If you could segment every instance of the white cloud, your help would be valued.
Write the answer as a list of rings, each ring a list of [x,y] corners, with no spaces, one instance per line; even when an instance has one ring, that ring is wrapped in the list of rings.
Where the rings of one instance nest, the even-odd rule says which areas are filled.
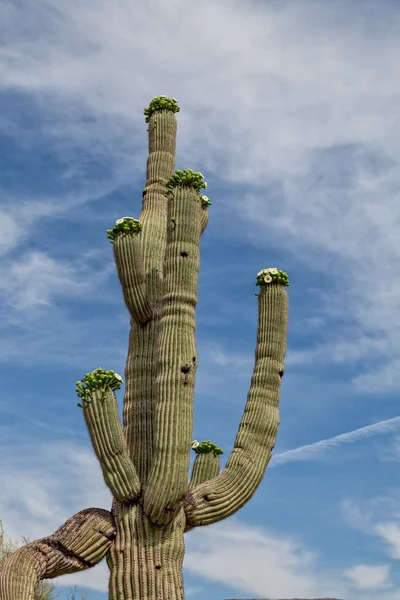
[[[78,254],[70,252],[68,256],[30,250],[21,253],[18,258],[3,257],[0,269],[0,332],[1,362],[41,364],[59,362],[66,364],[84,364],[88,357],[92,361],[91,350],[96,348],[96,360],[115,360],[112,353],[120,358],[122,347],[115,335],[115,330],[121,325],[124,308],[123,300],[109,284],[111,275],[116,273],[112,255],[106,260],[103,254],[81,248]],[[68,302],[87,302],[95,299],[102,302],[89,316],[79,317]],[[116,307],[114,319],[105,319],[101,309],[107,305]],[[127,312],[124,319],[129,323]]]
[[[341,503],[341,508],[344,519],[350,526],[369,536],[373,536],[379,539],[384,543],[378,548],[394,560],[400,560],[400,510],[399,506],[400,493],[398,489],[393,489],[390,493],[373,497],[367,500],[359,501],[347,499]],[[384,521],[382,518],[383,514],[385,517]]]
[[[4,427],[1,435],[9,450],[7,457],[0,457],[0,500],[4,530],[10,539],[22,545],[21,537],[26,535],[32,541],[52,533],[75,512],[93,506],[109,510],[111,506],[111,496],[102,479],[101,471],[96,458],[89,446],[78,441],[54,442],[37,441],[34,454],[29,452],[30,444],[17,434],[13,434]],[[299,594],[306,596],[337,592],[334,584],[316,568],[316,555],[291,538],[268,533],[253,526],[247,526],[233,518],[228,521],[209,528],[195,529],[186,536],[187,551],[184,566],[188,571],[211,581],[218,581],[250,593],[267,596],[280,596]],[[69,586],[76,585],[103,592],[108,588],[108,566],[103,561],[93,569],[79,573],[67,575],[51,580],[56,585]]]
[[[0,293],[13,309],[20,311],[28,310],[51,306],[51,296],[58,295],[74,297],[91,292],[91,287],[82,274],[79,277],[79,264],[74,268],[69,264],[58,262],[51,257],[42,252],[31,252],[21,260],[13,262],[8,270],[7,277],[0,281]]]
[[[269,468],[289,463],[293,461],[302,461],[323,459],[325,455],[324,451],[346,444],[352,443],[378,435],[386,434],[400,429],[400,417],[394,417],[394,418],[379,422],[323,440],[322,440],[290,450],[274,454],[271,459]]]
[[[187,587],[189,588],[185,588],[185,597],[190,596],[192,596],[201,592],[202,592],[203,588],[199,587]]]
[[[350,361],[354,363],[369,359],[385,356],[389,348],[389,340],[382,338],[377,339],[369,336],[362,332],[358,332],[355,338],[349,339],[341,335],[335,337],[340,339],[335,339],[333,334],[329,345],[325,344],[318,344],[313,347],[295,351],[290,349],[287,354],[285,361],[287,365],[294,366],[306,364],[342,364]],[[374,384],[378,385],[378,377],[375,372],[371,374]],[[361,377],[354,378],[355,382],[360,381]],[[366,384],[365,376],[362,377]],[[379,385],[383,385],[380,381]],[[390,372],[392,375],[392,368]]]
[[[110,510],[112,498],[102,479],[101,471],[97,459],[89,447],[70,442],[42,443],[35,444],[35,453],[30,452],[30,445],[14,433],[7,442],[10,453],[0,459],[0,479],[2,483],[0,498],[4,531],[19,546],[23,545],[22,536],[27,537],[31,541],[51,534],[76,512],[92,506]],[[99,565],[90,570],[75,574],[62,576],[50,581],[55,585],[77,585],[103,592],[108,589],[109,571],[106,562],[102,561]]]
[[[203,138],[212,151],[211,163],[226,143],[241,140],[242,144],[231,144],[227,163],[238,181],[257,174],[302,173],[307,167],[309,150],[349,143],[380,142],[391,134],[397,107],[393,101],[397,91],[396,79],[385,74],[396,69],[396,30],[392,25],[379,35],[369,36],[332,19],[332,10],[323,11],[312,2],[288,3],[278,12],[254,3],[250,12],[246,3],[237,2],[234,8],[224,1],[197,4],[173,2],[166,6],[158,0],[135,5],[135,10],[124,0],[114,3],[113,8],[104,0],[90,0],[84,4],[74,1],[39,0],[34,9],[27,3],[2,5],[2,23],[7,24],[5,33],[8,43],[2,50],[0,61],[3,86],[31,93],[57,93],[62,103],[68,102],[69,110],[63,119],[79,120],[79,108],[105,120],[110,116],[136,123],[151,89],[156,93],[180,92],[185,101],[182,125]],[[181,143],[195,151],[193,136],[187,139],[182,135]],[[30,23],[31,37],[21,25],[22,12]],[[163,71],[158,68],[161,47],[163,55]],[[227,127],[235,114],[235,128]],[[118,128],[119,120],[106,125]],[[111,134],[107,127],[100,139]],[[248,160],[243,163],[243,144]],[[217,137],[212,133],[218,122]],[[96,134],[100,136],[101,126],[99,122]],[[201,92],[206,81],[207,93]]]
[[[389,359],[382,365],[377,368],[368,370],[365,372],[355,377],[353,381],[357,390],[365,394],[379,394],[386,391],[394,391],[399,389],[400,385],[400,359],[396,358]],[[394,347],[394,353],[397,353],[397,349]],[[379,348],[377,348],[377,354],[379,354]]]
[[[398,13],[383,0],[376,16],[369,20],[355,4],[342,0],[328,4],[309,1],[253,3],[227,0],[131,2],[127,0],[44,0],[12,2],[0,2],[0,32],[5,43],[0,49],[0,79],[3,93],[18,93],[30,107],[37,106],[41,138],[61,162],[59,197],[37,198],[28,190],[21,196],[2,194],[5,206],[0,215],[0,252],[4,255],[31,239],[33,228],[44,216],[72,218],[70,212],[144,176],[146,154],[143,107],[158,93],[176,96],[181,106],[178,121],[178,166],[200,168],[220,185],[229,185],[229,195],[215,200],[214,208],[230,220],[217,235],[230,235],[236,227],[242,239],[264,249],[266,240],[294,253],[303,266],[328,283],[329,293],[315,295],[302,325],[307,344],[307,321],[323,327],[329,319],[336,325],[308,352],[288,353],[288,364],[365,361],[365,371],[353,379],[359,392],[391,390],[399,384],[400,327],[397,323],[400,291],[397,281],[400,247],[398,235],[400,138]],[[122,350],[114,345],[113,325],[104,322],[98,334],[98,320],[80,323],[54,304],[76,290],[82,299],[104,291],[107,272],[93,273],[87,250],[77,260],[40,251],[11,257],[2,263],[0,293],[10,321],[1,336],[1,360],[16,360],[29,355],[29,362],[87,364],[88,350],[101,362],[115,355],[122,361]],[[280,536],[232,521],[189,533],[186,568],[209,580],[232,584],[247,594],[355,597],[335,573],[321,573],[315,554],[289,536]],[[48,534],[81,508],[92,505],[109,508],[111,500],[91,450],[78,444],[35,444],[35,454],[20,439],[17,453],[0,461],[0,502],[7,531],[15,538],[26,534],[32,539]],[[391,419],[273,456],[271,466],[322,457],[325,450],[398,429],[398,419]],[[382,523],[370,507],[371,516],[352,510],[360,525],[383,541],[394,559],[400,554],[399,531],[394,512]],[[0,118],[0,130],[34,153],[38,130],[21,127],[18,113],[10,105]],[[59,585],[84,585],[103,592],[107,589],[108,570],[104,562],[97,569],[60,578]],[[219,346],[212,346],[207,360],[219,369],[251,368],[252,355],[239,352],[228,355]],[[100,182],[92,181],[80,159],[86,154],[105,168]],[[367,582],[360,565],[345,571],[354,583]],[[370,587],[383,579],[382,565],[371,566]],[[41,336],[32,329],[41,304],[49,323],[40,320]],[[24,323],[24,336],[15,335],[15,327]],[[31,320],[23,314],[29,307]]]
[[[30,452],[32,441],[24,439],[24,435],[4,427],[0,429],[0,436],[8,450],[7,455],[0,456],[0,500],[4,530],[11,539],[21,544],[21,536],[27,536],[31,541],[52,533],[71,515],[86,507],[93,506],[109,509],[111,505],[111,496],[103,481],[98,463],[88,443],[83,444],[74,431],[55,426],[52,431],[58,438],[53,442],[35,441],[35,453]],[[347,585],[336,570],[322,570],[318,563],[318,555],[297,539],[253,525],[248,525],[234,517],[210,527],[195,529],[186,536],[186,553],[184,567],[187,572],[209,582],[217,582],[248,595],[276,598],[289,597],[321,597],[354,598],[358,600],[372,600],[372,596],[349,593]],[[109,572],[104,560],[92,570],[60,577],[52,581],[55,585],[84,587],[104,593],[107,589]],[[364,580],[363,594],[367,589],[361,570],[350,567],[344,573],[354,582]],[[368,577],[369,589],[384,579],[379,580],[377,569],[372,564],[374,576]],[[389,537],[387,528],[375,533]],[[382,600],[395,600],[395,596],[382,596]],[[69,436],[69,441],[59,442],[64,436]],[[393,499],[392,509],[399,504]],[[375,509],[382,508],[375,502]]]
[[[371,565],[359,564],[344,571],[345,576],[352,580],[355,586],[360,589],[372,589],[381,588],[379,589],[390,587],[390,583],[388,581],[390,566],[388,565]]]
[[[389,552],[391,557],[396,560],[400,559],[400,524],[397,522],[381,522],[376,524],[374,528],[374,532],[383,538],[387,544],[389,548]]]
[[[249,355],[249,353],[235,352],[226,351],[222,346],[222,345],[216,342],[209,342],[204,345],[203,352],[209,362],[217,367],[223,367],[227,370],[231,371],[238,372],[238,368],[249,367],[254,367],[254,356]]]
[[[5,211],[1,209],[0,214],[0,256],[4,251],[9,251],[15,246],[22,235],[22,229],[12,217]]]
[[[102,479],[100,467],[89,443],[83,444],[74,432],[55,426],[52,432],[58,437],[54,442],[42,441],[35,442],[35,453],[29,452],[32,441],[24,439],[24,435],[2,426],[0,433],[1,438],[8,448],[7,456],[0,457],[0,479],[3,485],[0,490],[0,500],[4,530],[13,541],[20,542],[23,535],[32,541],[53,532],[68,518],[76,512],[90,506],[109,509],[111,505],[111,496]],[[287,597],[349,597],[346,585],[335,570],[325,571],[318,566],[318,556],[301,542],[288,535],[281,535],[256,526],[248,525],[233,517],[228,520],[209,527],[195,529],[185,537],[187,550],[184,565],[186,571],[211,582],[218,582],[249,595],[278,598]],[[108,569],[104,561],[91,570],[58,578],[53,581],[54,585],[87,587],[97,591],[107,591]],[[69,440],[62,442],[58,440],[67,435]]]
[[[317,567],[316,554],[309,551],[300,543],[288,536],[275,535],[258,527],[254,527],[238,522],[234,517],[227,522],[218,523],[212,527],[198,528],[187,535],[187,552],[184,565],[189,572],[212,582],[221,583],[249,595],[267,598],[304,597],[342,597],[344,586],[328,574],[323,574]]]
[[[380,356],[384,364],[365,365],[365,372],[354,378],[354,385],[359,392],[390,390],[398,385],[399,331],[396,321],[400,293],[395,276],[400,250],[397,233],[400,146],[399,139],[400,110],[398,105],[399,77],[398,15],[383,1],[377,19],[359,19],[359,9],[342,0],[322,7],[315,2],[255,3],[236,2],[234,7],[225,0],[201,3],[153,0],[132,6],[125,0],[110,3],[105,0],[72,1],[39,0],[34,4],[5,2],[0,7],[0,19],[7,42],[0,51],[0,78],[5,91],[17,91],[46,111],[41,131],[65,162],[64,178],[71,183],[81,179],[85,196],[92,193],[78,157],[85,151],[109,167],[103,186],[113,189],[122,183],[132,182],[132,173],[143,172],[145,158],[143,108],[152,96],[163,93],[176,96],[180,102],[178,160],[201,168],[225,183],[244,185],[219,203],[238,213],[242,236],[262,247],[265,235],[289,248],[318,270],[331,275],[331,301],[325,299],[320,314],[325,318],[334,311],[341,320],[344,306],[349,320],[337,332],[348,341],[332,340],[292,359],[305,363],[316,355],[332,361],[351,361]],[[3,119],[4,129],[19,136],[19,130]],[[386,285],[375,285],[371,294],[371,282],[378,279]],[[160,70],[160,52],[164,61]]]

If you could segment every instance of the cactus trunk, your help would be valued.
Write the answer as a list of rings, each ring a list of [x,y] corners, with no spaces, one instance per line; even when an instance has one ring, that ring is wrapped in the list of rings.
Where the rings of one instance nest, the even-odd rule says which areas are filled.
[[[184,524],[185,518],[183,510],[167,525],[162,527],[155,525],[149,520],[140,504],[131,506],[114,501],[112,510],[117,525],[115,542],[107,555],[107,563],[110,571],[109,588],[109,599],[128,600],[183,600],[184,596],[182,566],[184,555]]]

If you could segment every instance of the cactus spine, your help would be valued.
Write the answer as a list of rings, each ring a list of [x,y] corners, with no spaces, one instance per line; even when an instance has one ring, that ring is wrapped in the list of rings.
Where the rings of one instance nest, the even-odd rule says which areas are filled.
[[[101,466],[104,480],[113,495],[111,511],[93,508],[83,510],[72,517],[53,534],[22,547],[8,558],[0,574],[0,600],[32,600],[36,581],[91,568],[105,557],[110,571],[109,600],[182,600],[184,595],[182,571],[184,552],[184,534],[195,527],[215,523],[235,513],[251,498],[261,481],[271,456],[279,424],[278,407],[286,344],[288,305],[286,273],[275,269],[264,269],[257,274],[258,295],[258,324],[254,371],[245,409],[231,454],[225,468],[220,472],[220,448],[210,442],[192,442],[194,385],[198,362],[195,336],[198,274],[200,266],[200,238],[208,223],[208,198],[199,192],[207,186],[200,172],[175,170],[176,114],[179,110],[176,100],[160,96],[152,100],[145,112],[149,135],[149,152],[145,187],[142,196],[142,212],[139,218],[123,217],[107,233],[113,247],[116,266],[125,302],[130,314],[130,332],[125,374],[123,427],[120,422],[115,391],[121,386],[122,378],[113,372],[97,368],[77,383],[77,392],[93,448]],[[189,481],[190,447],[197,453]]]

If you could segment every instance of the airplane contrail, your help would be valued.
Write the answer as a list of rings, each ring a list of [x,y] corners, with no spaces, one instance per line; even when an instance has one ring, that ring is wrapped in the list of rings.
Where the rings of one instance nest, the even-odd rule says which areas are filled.
[[[341,434],[330,438],[306,445],[290,450],[278,453],[272,456],[269,466],[269,468],[286,464],[290,462],[311,460],[318,457],[324,450],[378,435],[388,433],[400,428],[400,417],[395,417],[390,419],[382,421]]]

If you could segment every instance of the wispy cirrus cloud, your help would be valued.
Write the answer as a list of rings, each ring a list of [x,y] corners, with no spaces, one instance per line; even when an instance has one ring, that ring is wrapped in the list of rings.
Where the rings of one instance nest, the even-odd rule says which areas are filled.
[[[213,276],[241,283],[239,259],[216,250],[216,242],[234,240],[241,250],[253,244],[262,260],[292,261],[291,309],[302,313],[290,327],[298,342],[289,349],[287,364],[293,368],[356,367],[346,379],[361,394],[393,391],[399,383],[398,262],[400,128],[399,89],[399,15],[389,0],[363,2],[362,8],[345,0],[322,4],[309,0],[253,2],[154,0],[134,5],[127,0],[38,0],[0,3],[0,34],[5,43],[0,49],[0,131],[15,150],[16,169],[8,159],[0,218],[1,278],[9,282],[10,296],[4,283],[0,356],[18,363],[72,366],[124,359],[127,317],[123,310],[110,254],[103,253],[89,228],[93,220],[102,226],[101,199],[137,185],[139,205],[147,152],[143,107],[158,93],[179,98],[177,167],[199,168],[206,174],[213,203],[208,234],[214,236],[209,256],[215,257]],[[193,532],[187,567],[204,580],[229,586],[235,564],[235,588],[263,596],[331,595],[358,600],[375,600],[378,588],[381,600],[398,600],[399,590],[379,587],[391,583],[384,562],[357,558],[333,571],[320,568],[318,553],[291,534],[281,535],[231,522],[231,526]],[[56,418],[35,415],[34,431],[70,436],[74,443],[60,446],[58,438],[43,446],[38,443],[14,446],[13,464],[1,463],[0,500],[12,535],[45,536],[78,510],[89,505],[109,507],[111,502],[92,452],[67,424],[55,426]],[[270,466],[324,459],[342,446],[398,431],[397,417],[274,455]],[[235,389],[246,368],[251,376],[253,346],[247,354],[238,335],[236,352],[204,341],[202,364],[214,370],[205,387],[218,377],[229,402],[238,396],[226,394],[225,382]],[[251,303],[224,309],[233,297],[228,285],[213,292],[226,297],[203,319],[204,325],[235,327],[226,318],[244,314],[249,324]],[[384,523],[375,516],[370,527],[392,561],[398,557],[398,530],[394,511]],[[105,593],[108,573],[104,563],[94,570],[61,578],[57,583],[86,585]],[[46,240],[48,217],[53,223],[88,226],[74,238],[67,227]],[[18,179],[40,154],[40,168],[23,188]],[[43,246],[31,248],[39,227]],[[55,174],[50,186],[48,163],[52,158]],[[7,445],[10,428],[4,427],[0,437]],[[54,405],[47,395],[43,401],[43,411]],[[120,324],[124,343],[114,340]],[[276,501],[275,523],[283,516]],[[116,207],[107,205],[105,222]],[[232,406],[222,427],[229,428]],[[309,424],[308,439],[318,438]],[[83,312],[90,300],[93,316]],[[5,416],[8,396],[0,404]],[[282,471],[272,473],[278,484]]]
[[[279,453],[273,455],[270,462],[270,467],[274,467],[296,461],[319,460],[323,459],[327,450],[366,439],[375,436],[394,432],[400,430],[400,417],[395,417],[390,419],[359,428],[333,437]]]
[[[359,21],[356,7],[342,0],[328,7],[309,1],[246,5],[238,1],[234,9],[223,0],[194,6],[176,1],[167,6],[157,0],[132,7],[124,0],[112,5],[102,0],[61,2],[40,0],[35,5],[5,1],[0,8],[6,43],[0,51],[0,73],[4,93],[18,93],[47,114],[40,127],[53,151],[63,159],[64,178],[74,185],[83,180],[84,195],[89,195],[93,178],[88,177],[81,160],[82,150],[108,169],[101,185],[114,189],[135,179],[143,167],[146,152],[143,143],[143,108],[151,96],[161,93],[177,96],[180,103],[178,160],[190,166],[197,164],[212,177],[238,187],[218,202],[218,211],[236,210],[242,237],[264,249],[266,236],[293,251],[305,266],[329,279],[330,293],[323,297],[320,317],[325,321],[333,317],[338,327],[306,354],[297,353],[296,360],[306,364],[317,354],[320,361],[366,361],[353,379],[354,388],[361,393],[393,390],[399,383],[396,375],[400,351],[396,314],[400,292],[393,274],[400,254],[397,232],[400,215],[398,204],[400,145],[400,113],[397,100],[400,47],[397,34],[399,19],[388,0],[380,3],[379,16]],[[3,119],[3,128],[12,136],[15,114]],[[163,55],[163,70],[159,68],[160,47]],[[378,278],[385,286],[370,286]],[[236,234],[234,222],[229,229]],[[373,373],[369,362],[375,360]]]
[[[346,499],[341,502],[341,509],[344,518],[350,526],[369,536],[373,536],[380,540],[379,550],[395,561],[400,560],[400,525],[399,492],[396,488],[392,488],[385,493],[378,495],[371,495],[371,497],[366,499]]]

